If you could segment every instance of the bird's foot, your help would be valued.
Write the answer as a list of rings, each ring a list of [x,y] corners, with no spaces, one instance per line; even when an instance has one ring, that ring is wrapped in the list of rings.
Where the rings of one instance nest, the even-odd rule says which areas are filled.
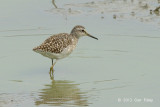
[[[51,65],[49,74],[53,74],[53,65],[52,67]]]
[[[53,75],[54,71],[53,66],[52,67],[51,65],[49,74],[52,75]]]

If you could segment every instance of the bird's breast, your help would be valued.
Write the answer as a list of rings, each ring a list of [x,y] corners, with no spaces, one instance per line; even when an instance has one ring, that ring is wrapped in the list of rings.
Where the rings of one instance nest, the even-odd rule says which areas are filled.
[[[72,45],[68,45],[66,48],[65,47],[61,53],[62,54],[66,54],[67,55],[71,54],[72,51],[76,48],[76,44],[70,44]]]

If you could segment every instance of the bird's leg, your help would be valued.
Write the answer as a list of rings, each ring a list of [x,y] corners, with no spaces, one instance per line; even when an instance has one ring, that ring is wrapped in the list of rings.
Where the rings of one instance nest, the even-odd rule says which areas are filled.
[[[52,60],[52,66],[53,64],[53,58]]]
[[[53,75],[54,70],[53,69],[54,65],[56,64],[57,60],[53,63],[53,59],[52,62],[52,66],[50,68],[50,72],[49,73]]]
[[[53,68],[51,65],[49,74],[51,75],[51,74],[53,70]],[[53,59],[50,60],[52,60],[52,64],[53,66]]]

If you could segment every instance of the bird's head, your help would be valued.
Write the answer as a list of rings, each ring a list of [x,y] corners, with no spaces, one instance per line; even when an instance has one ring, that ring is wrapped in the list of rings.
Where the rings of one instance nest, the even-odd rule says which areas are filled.
[[[95,37],[86,32],[85,28],[82,26],[78,25],[76,26],[72,29],[71,34],[75,35],[78,39],[79,38],[83,36],[89,36],[90,37],[98,40],[99,39]]]

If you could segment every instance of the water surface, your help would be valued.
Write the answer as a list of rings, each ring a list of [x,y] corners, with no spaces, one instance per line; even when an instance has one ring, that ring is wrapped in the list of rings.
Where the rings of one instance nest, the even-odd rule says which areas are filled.
[[[159,1],[147,0],[95,0],[58,0],[43,1],[41,0],[26,0],[28,1],[16,0],[12,1],[6,0],[1,0],[0,9],[0,24],[3,26],[0,26],[0,79],[0,106],[5,107],[25,107],[32,106],[30,107],[67,106],[86,106],[95,107],[99,106],[104,107],[108,106],[117,107],[158,107],[160,104],[159,87],[160,53],[159,49],[160,43],[160,38],[159,34],[160,30],[160,16],[153,12],[151,15],[150,10],[154,10],[159,4]],[[70,33],[71,29],[78,24],[85,26],[87,31],[99,39],[98,41],[85,37],[80,39],[76,49],[69,57],[56,63],[54,77],[51,78],[49,74],[49,69],[51,65],[51,60],[33,52],[32,48],[42,43],[47,38],[53,34],[64,32]],[[118,98],[137,99],[142,99],[146,98],[154,100],[152,102],[134,102],[118,102]]]

